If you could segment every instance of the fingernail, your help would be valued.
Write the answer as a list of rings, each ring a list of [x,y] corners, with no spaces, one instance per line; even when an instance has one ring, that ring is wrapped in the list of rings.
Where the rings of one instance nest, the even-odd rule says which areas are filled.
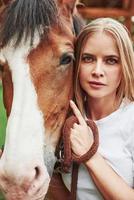
[[[73,100],[70,100],[71,105],[73,102],[74,104]]]

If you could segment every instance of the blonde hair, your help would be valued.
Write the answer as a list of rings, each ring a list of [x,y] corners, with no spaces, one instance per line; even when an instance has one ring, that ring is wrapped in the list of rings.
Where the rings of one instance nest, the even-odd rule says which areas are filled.
[[[98,31],[101,31],[106,32],[112,35],[112,36],[116,42],[119,53],[121,63],[122,67],[122,77],[121,82],[117,90],[117,97],[119,102],[121,102],[123,97],[127,97],[130,101],[134,101],[134,55],[132,41],[130,35],[130,34],[125,26],[119,22],[113,19],[109,18],[100,18],[98,19],[92,21],[92,22],[85,26],[78,36],[76,42],[75,51],[76,55],[75,68],[75,77],[74,86],[76,102],[82,114],[84,114],[84,93],[81,88],[80,86],[79,79],[79,71],[81,56],[85,42],[86,42],[88,37],[92,36],[92,34]]]

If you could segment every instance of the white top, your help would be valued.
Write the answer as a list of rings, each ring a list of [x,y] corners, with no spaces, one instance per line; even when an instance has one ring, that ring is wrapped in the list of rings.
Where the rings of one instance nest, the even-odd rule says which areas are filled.
[[[99,147],[98,152],[105,158],[108,163],[116,172],[119,175],[126,181],[129,186],[134,187],[134,179],[133,181],[134,175],[134,102],[123,101],[119,109],[114,112],[108,116],[95,122],[98,128],[99,132]],[[77,192],[77,200],[103,200],[103,198],[94,184],[85,166],[81,165],[79,169],[78,181]],[[63,174],[62,176],[65,184],[68,189],[70,189],[71,178],[71,174]]]

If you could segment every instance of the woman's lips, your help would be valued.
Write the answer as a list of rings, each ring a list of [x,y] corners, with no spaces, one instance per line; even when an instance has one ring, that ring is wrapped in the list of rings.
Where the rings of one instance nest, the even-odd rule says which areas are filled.
[[[94,81],[90,81],[89,83],[91,87],[96,88],[101,88],[107,85],[101,82]]]

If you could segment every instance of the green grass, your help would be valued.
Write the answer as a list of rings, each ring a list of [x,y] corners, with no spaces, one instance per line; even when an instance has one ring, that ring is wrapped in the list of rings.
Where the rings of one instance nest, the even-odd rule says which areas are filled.
[[[1,193],[0,196],[0,200],[5,200],[5,199]]]
[[[6,122],[7,120],[6,119],[6,115],[5,110],[3,104],[2,89],[1,82],[0,85],[0,149],[1,147],[4,143],[5,137]],[[2,194],[0,192],[0,200],[4,200],[4,198]]]

